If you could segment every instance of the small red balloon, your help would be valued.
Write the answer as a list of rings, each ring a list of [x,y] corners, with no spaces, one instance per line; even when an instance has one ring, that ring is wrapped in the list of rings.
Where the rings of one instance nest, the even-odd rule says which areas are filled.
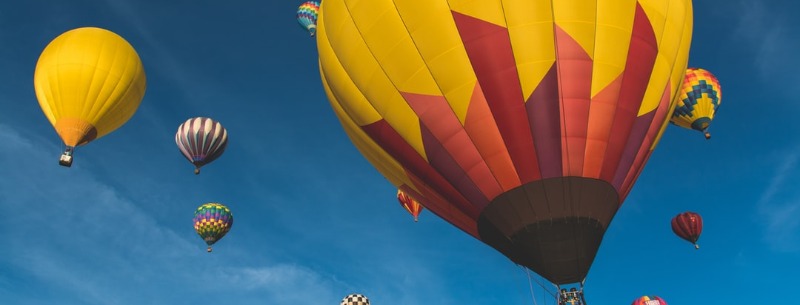
[[[701,217],[699,214],[692,212],[685,212],[679,214],[672,219],[672,229],[675,234],[683,239],[693,243],[696,249],[700,249],[697,243],[703,228],[703,222]]]

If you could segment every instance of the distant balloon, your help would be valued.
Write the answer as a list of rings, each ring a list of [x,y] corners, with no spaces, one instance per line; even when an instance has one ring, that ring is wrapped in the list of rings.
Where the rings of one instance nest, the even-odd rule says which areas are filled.
[[[66,146],[65,150],[58,164],[68,167],[72,166],[74,148],[89,143],[115,130],[127,122],[136,112],[146,90],[146,79],[142,62],[133,47],[124,39],[111,31],[94,27],[84,27],[68,31],[58,36],[48,44],[41,54],[36,65],[34,79],[35,92],[42,110]]]
[[[642,296],[634,301],[631,305],[667,305],[667,303],[661,298],[657,296]]]
[[[716,77],[708,71],[698,68],[688,68],[686,73],[677,103],[670,122],[684,128],[696,130],[704,133],[706,139],[710,139],[710,134],[707,130],[715,115],[718,108],[721,103],[721,87]]]
[[[207,243],[208,247],[207,251],[212,252],[212,245],[225,236],[231,228],[233,223],[233,217],[229,208],[219,203],[205,203],[196,209],[194,219],[194,227],[199,236]]]
[[[412,198],[401,190],[398,190],[397,194],[397,198],[402,207],[407,211],[414,217],[414,221],[417,222],[418,220],[418,216],[424,208],[419,202]]]
[[[320,1],[307,1],[299,6],[297,13],[297,20],[303,28],[309,32],[311,36],[314,36],[316,32],[316,26],[319,8],[320,6]]]
[[[363,295],[359,294],[350,294],[344,298],[340,304],[341,305],[370,305],[370,303],[367,297]]]
[[[671,225],[674,233],[683,239],[693,243],[696,249],[700,249],[697,243],[703,228],[703,222],[701,217],[699,214],[692,212],[685,212],[680,214],[679,214],[672,219]]]
[[[220,123],[209,118],[201,117],[196,117],[188,120],[179,126],[175,139],[177,146],[185,158],[195,166],[195,174],[199,174],[201,167],[215,160],[222,155],[227,145],[227,131]]]

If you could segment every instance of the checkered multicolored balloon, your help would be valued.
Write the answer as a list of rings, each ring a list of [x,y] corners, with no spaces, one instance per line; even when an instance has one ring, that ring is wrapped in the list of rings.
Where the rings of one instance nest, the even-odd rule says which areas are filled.
[[[229,208],[222,204],[218,203],[205,203],[196,209],[194,219],[194,227],[196,231],[200,236],[207,243],[208,247],[207,251],[211,253],[212,249],[211,246],[227,234],[231,228],[233,223],[233,217]]]
[[[343,299],[340,305],[370,305],[370,302],[366,296],[359,294],[350,294]]]

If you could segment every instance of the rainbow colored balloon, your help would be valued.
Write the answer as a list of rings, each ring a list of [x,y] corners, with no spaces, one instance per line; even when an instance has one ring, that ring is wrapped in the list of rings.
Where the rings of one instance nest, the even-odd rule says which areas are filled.
[[[320,1],[307,1],[299,6],[297,13],[297,20],[303,28],[309,31],[310,35],[313,36],[315,35],[316,29],[317,18],[320,5]]]
[[[643,296],[633,301],[632,305],[667,305],[667,303],[661,298],[657,296]]]
[[[195,212],[194,223],[194,227],[196,231],[200,236],[207,243],[208,247],[207,251],[211,253],[212,249],[211,246],[227,234],[231,228],[233,223],[233,217],[229,208],[222,204],[218,203],[207,203],[200,206]]]
[[[684,128],[696,130],[704,133],[706,139],[710,139],[710,134],[707,130],[714,117],[721,102],[721,87],[717,78],[707,70],[696,68],[687,69],[678,100],[670,122]]]

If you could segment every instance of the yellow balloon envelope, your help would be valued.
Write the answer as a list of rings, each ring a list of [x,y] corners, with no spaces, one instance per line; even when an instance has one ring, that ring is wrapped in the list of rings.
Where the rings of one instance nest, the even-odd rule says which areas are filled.
[[[42,110],[67,147],[60,161],[61,165],[70,166],[72,161],[72,151],[77,146],[86,144],[117,129],[130,119],[136,111],[143,97],[146,87],[145,73],[140,58],[132,46],[120,36],[108,30],[92,27],[72,29],[60,35],[48,44],[41,54],[37,63],[34,78],[35,91]]]

